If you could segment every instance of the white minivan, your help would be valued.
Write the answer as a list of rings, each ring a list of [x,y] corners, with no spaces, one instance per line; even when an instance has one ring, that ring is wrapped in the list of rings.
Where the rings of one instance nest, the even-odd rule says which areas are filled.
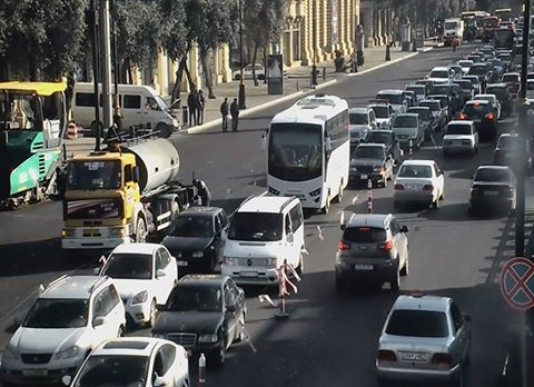
[[[165,102],[154,89],[148,86],[138,85],[119,84],[119,99],[121,110],[123,128],[151,128],[160,133],[160,137],[168,137],[175,130],[179,130],[179,124],[177,120],[171,116],[169,108]],[[94,83],[75,83],[72,101],[72,118],[79,125],[84,128],[88,128],[92,127],[95,117],[95,106]],[[102,102],[100,99],[101,115],[103,115]],[[110,92],[114,93],[113,85]],[[99,84],[99,89],[101,92],[101,84]]]
[[[305,248],[304,231],[304,218],[300,200],[295,197],[256,196],[248,199],[242,203],[231,219],[229,232],[224,250],[224,258],[221,267],[221,275],[232,277],[236,283],[244,285],[267,284],[278,284],[277,268],[281,267],[284,261],[293,266],[299,274],[303,272]]]

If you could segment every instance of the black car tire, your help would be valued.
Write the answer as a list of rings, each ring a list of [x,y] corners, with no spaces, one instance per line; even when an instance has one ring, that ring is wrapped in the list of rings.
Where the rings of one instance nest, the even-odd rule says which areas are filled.
[[[436,210],[439,209],[440,204],[439,203],[440,198],[438,197],[439,198],[435,198],[437,199],[433,201],[431,205],[432,209]]]
[[[156,301],[154,298],[151,303],[150,310],[150,317],[146,324],[147,329],[148,328],[151,328],[155,326],[156,321],[157,317],[157,306]]]
[[[400,274],[398,270],[393,275],[389,282],[390,284],[391,291],[396,293],[400,291]]]

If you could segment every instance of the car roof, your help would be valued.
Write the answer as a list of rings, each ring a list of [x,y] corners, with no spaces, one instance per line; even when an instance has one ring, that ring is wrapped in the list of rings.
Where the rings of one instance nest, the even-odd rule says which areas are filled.
[[[427,160],[415,159],[413,160],[406,160],[401,164],[404,165],[420,165],[433,166],[435,162],[434,160]]]
[[[277,213],[281,213],[285,207],[289,204],[294,200],[299,200],[294,197],[266,196],[256,196],[245,200],[237,210],[238,213],[245,212]]]
[[[421,89],[426,88],[426,86],[422,84],[410,84],[406,86],[407,88],[410,87]]]
[[[38,297],[42,299],[88,299],[93,291],[107,282],[111,281],[108,277],[94,276],[64,276],[50,283]]]
[[[402,114],[398,114],[395,118],[403,117],[404,116],[418,118],[418,114],[414,113],[400,113]]]
[[[410,113],[410,110],[414,111],[415,110],[428,110],[429,112],[430,108],[426,106],[414,106],[409,108],[408,107],[407,113]]]
[[[391,130],[385,129],[376,129],[372,131],[371,131],[368,133],[369,135],[375,133],[389,134],[393,134],[395,133]]]
[[[470,120],[451,120],[447,125],[447,126],[452,125],[463,125],[467,124],[474,125],[474,121]]]
[[[485,100],[470,100],[465,102],[465,105],[489,105],[490,103],[489,101]]]
[[[509,167],[508,166],[496,165],[482,165],[477,168],[477,172],[479,170],[487,169],[494,170],[502,170],[511,171]]]
[[[129,337],[127,338],[118,338],[106,341],[98,346],[91,354],[91,356],[108,355],[141,356],[149,357],[158,346],[162,343],[161,339],[149,337]]]
[[[424,295],[420,297],[409,295],[402,295],[397,298],[391,310],[420,310],[440,312],[447,312],[452,299],[445,297],[430,295]]]
[[[388,219],[392,217],[392,214],[353,214],[346,225],[346,228],[360,227],[365,226],[376,228],[384,228],[386,224]]]
[[[438,67],[434,67],[431,71],[431,72],[436,71],[447,71],[448,69],[448,67],[444,66],[440,66]]]
[[[403,90],[395,89],[383,89],[385,90],[380,90],[377,94],[377,95],[386,94],[402,94],[403,92]]]
[[[112,252],[114,254],[138,254],[153,255],[161,246],[160,244],[152,243],[131,243],[127,244],[122,244],[116,247]]]
[[[520,73],[518,72],[507,72],[502,75],[504,76],[509,75],[520,76]]]
[[[419,104],[420,104],[424,102],[429,103],[427,102],[436,103],[440,103],[439,101],[431,99],[425,99],[419,102]]]
[[[375,143],[369,142],[371,143],[364,142],[359,144],[358,144],[357,148],[364,147],[377,147],[386,148],[386,145],[382,143]]]
[[[504,133],[499,136],[499,139],[505,137],[512,137],[516,138],[519,137],[517,133]]]
[[[356,108],[351,108],[349,109],[349,113],[368,113],[370,109],[371,110],[373,109],[366,107],[358,107]]]
[[[208,215],[212,216],[222,211],[222,209],[218,207],[211,207],[197,206],[195,207],[191,207],[179,213],[178,216],[193,215]]]
[[[490,97],[495,99],[497,98],[495,94],[491,94],[491,93],[489,94],[479,94],[474,96],[474,100],[475,99],[482,97]]]
[[[506,88],[508,86],[504,83],[491,83],[486,86],[486,89],[492,87],[502,88]]]
[[[432,94],[428,96],[430,99],[433,98],[447,98],[448,100],[449,96],[446,94]]]
[[[193,285],[197,284],[204,285],[221,285],[229,278],[226,276],[214,274],[191,274],[183,277],[178,281],[178,284],[185,285]]]

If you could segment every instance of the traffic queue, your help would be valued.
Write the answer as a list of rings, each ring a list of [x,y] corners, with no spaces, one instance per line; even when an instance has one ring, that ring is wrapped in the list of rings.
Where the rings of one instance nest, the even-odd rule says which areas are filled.
[[[520,80],[509,53],[482,47],[456,63],[432,69],[426,78],[408,84],[404,90],[379,90],[366,107],[350,107],[344,98],[317,93],[303,98],[275,116],[261,139],[261,149],[267,153],[267,193],[247,198],[231,215],[221,208],[206,205],[180,208],[161,238],[153,243],[142,241],[118,244],[91,275],[65,276],[41,288],[36,301],[28,313],[16,321],[17,328],[3,354],[1,366],[2,380],[7,383],[37,383],[62,381],[67,386],[139,385],[185,387],[190,385],[189,358],[194,353],[207,368],[222,366],[233,343],[245,340],[255,352],[246,329],[248,309],[244,286],[277,286],[283,302],[305,271],[307,257],[304,210],[328,213],[332,202],[342,203],[346,188],[362,185],[372,190],[393,183],[393,202],[395,209],[414,204],[437,210],[446,196],[445,173],[434,159],[417,159],[417,151],[429,142],[447,158],[465,154],[475,157],[482,141],[495,145],[495,164],[480,166],[473,177],[471,196],[467,199],[470,216],[489,209],[515,210],[514,148],[518,146],[518,137],[512,133],[498,135],[498,120],[512,114]],[[415,293],[398,297],[386,319],[377,350],[376,368],[379,381],[425,379],[463,384],[463,371],[469,362],[470,320],[453,299]],[[409,275],[409,230],[394,214],[356,213],[343,220],[333,271],[340,296],[355,285],[389,286],[393,292],[400,292],[403,277]],[[149,327],[152,337],[122,337],[125,332]],[[532,170],[531,151],[524,167]]]

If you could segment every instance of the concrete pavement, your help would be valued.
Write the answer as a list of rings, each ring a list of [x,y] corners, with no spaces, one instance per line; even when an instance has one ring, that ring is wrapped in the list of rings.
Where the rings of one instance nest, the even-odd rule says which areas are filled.
[[[265,289],[247,289],[249,317],[247,328],[258,351],[255,355],[244,342],[230,350],[227,363],[223,369],[208,371],[207,386],[305,386],[375,387],[374,360],[378,335],[394,296],[387,291],[377,294],[357,293],[341,298],[335,294],[333,273],[335,249],[340,236],[338,210],[365,212],[365,191],[351,189],[347,192],[343,203],[334,205],[328,215],[313,215],[306,220],[306,244],[310,254],[298,294],[289,300],[290,320],[283,322],[274,321],[274,310],[259,303],[256,296]],[[466,312],[473,316],[473,346],[467,386],[490,387],[500,369],[506,327],[519,317],[503,301],[496,284],[502,263],[513,253],[513,218],[472,219],[467,217],[466,203],[472,171],[480,164],[490,162],[491,147],[483,147],[476,158],[443,159],[439,147],[430,146],[415,154],[417,158],[433,158],[440,164],[446,175],[446,198],[440,210],[415,209],[395,214],[410,228],[410,275],[402,281],[403,293],[418,288],[428,293],[453,296]],[[189,179],[193,172],[209,184],[215,203],[230,212],[245,198],[265,191],[265,156],[259,149],[260,135],[274,114],[290,105],[294,100],[288,100],[277,106],[264,109],[244,118],[241,132],[224,134],[213,128],[194,134],[180,134],[173,139],[181,155],[183,179]],[[1,346],[9,339],[8,325],[14,314],[24,313],[32,301],[31,292],[41,283],[49,281],[75,266],[61,259],[57,238],[61,229],[61,204],[47,203],[15,212],[0,213],[1,222],[10,226],[0,236],[0,284]],[[463,47],[455,54],[448,50],[435,50],[376,71],[365,77],[355,77],[324,87],[323,92],[346,97],[351,107],[364,106],[380,89],[404,86],[411,81],[422,77],[434,66],[443,65],[464,55],[469,48]],[[373,191],[375,212],[393,212],[391,186]],[[529,179],[528,197],[533,198],[534,184]],[[317,225],[321,228],[324,239],[318,238]],[[130,332],[131,335],[146,335],[147,331]],[[534,208],[531,199],[527,206]]]

